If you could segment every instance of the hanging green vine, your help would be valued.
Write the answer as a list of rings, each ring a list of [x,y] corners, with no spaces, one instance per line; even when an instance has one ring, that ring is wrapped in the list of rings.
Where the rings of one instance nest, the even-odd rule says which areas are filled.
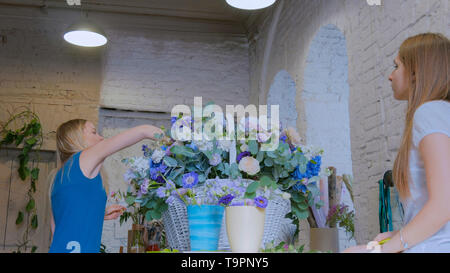
[[[30,242],[29,235],[31,230],[36,230],[38,226],[38,218],[34,194],[36,191],[36,183],[39,177],[39,169],[36,165],[35,161],[30,161],[30,153],[33,152],[37,155],[38,163],[40,159],[39,153],[43,143],[43,136],[41,123],[37,114],[29,110],[26,110],[11,116],[1,128],[0,148],[6,145],[13,145],[21,150],[18,156],[19,162],[18,174],[21,180],[26,181],[29,177],[30,181],[30,187],[27,193],[28,201],[24,209],[19,211],[16,220],[16,226],[21,225],[26,217],[27,221],[26,225],[26,229],[23,236],[23,240],[18,242],[16,252],[27,252],[29,247]],[[37,250],[37,246],[31,245],[31,252],[33,253]],[[12,126],[19,129],[11,129]]]

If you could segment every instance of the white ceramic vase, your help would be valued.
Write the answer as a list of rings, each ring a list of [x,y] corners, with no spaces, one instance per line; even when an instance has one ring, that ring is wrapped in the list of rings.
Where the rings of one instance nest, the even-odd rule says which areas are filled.
[[[231,206],[226,208],[226,227],[228,239],[232,252],[245,253],[255,253],[259,251],[262,241],[264,233],[265,213],[265,209],[260,208],[253,206]]]

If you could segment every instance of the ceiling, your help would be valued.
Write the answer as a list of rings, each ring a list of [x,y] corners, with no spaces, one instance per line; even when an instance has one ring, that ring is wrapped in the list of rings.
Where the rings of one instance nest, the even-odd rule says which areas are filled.
[[[95,11],[130,14],[142,15],[165,16],[219,21],[225,21],[244,24],[248,21],[249,17],[263,13],[267,9],[256,11],[249,11],[241,10],[231,7],[223,0],[81,0],[81,6],[69,6],[65,0],[0,0],[0,4],[16,6],[27,6],[53,8],[82,9],[88,11]]]

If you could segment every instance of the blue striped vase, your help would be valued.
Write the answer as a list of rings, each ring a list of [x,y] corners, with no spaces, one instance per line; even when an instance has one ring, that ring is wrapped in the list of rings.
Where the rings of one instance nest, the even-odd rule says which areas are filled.
[[[188,221],[189,225],[191,251],[215,251],[218,249],[218,245],[223,217],[225,207],[217,205],[188,205],[187,208]]]

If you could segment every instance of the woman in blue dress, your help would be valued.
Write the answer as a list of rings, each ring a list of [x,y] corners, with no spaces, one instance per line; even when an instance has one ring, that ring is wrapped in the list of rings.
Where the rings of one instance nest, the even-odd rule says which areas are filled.
[[[59,167],[51,177],[51,199],[52,215],[51,219],[52,241],[49,251],[51,253],[96,253],[100,251],[103,221],[115,219],[120,216],[125,209],[123,206],[113,205],[106,208],[107,194],[107,183],[103,181],[100,172],[104,160],[109,156],[122,149],[132,145],[144,139],[154,139],[159,134],[163,134],[162,129],[149,125],[144,125],[132,128],[110,138],[105,139],[99,135],[93,123],[82,119],[75,119],[64,123],[58,127],[56,134],[57,154]]]
[[[389,78],[392,84],[395,99],[407,101],[407,109],[402,141],[394,164],[393,175],[395,186],[399,193],[404,210],[403,226],[400,230],[378,234],[372,241],[380,242],[389,238],[387,242],[378,247],[378,252],[439,253],[450,253],[450,139],[450,40],[442,34],[424,33],[409,38],[402,43],[398,55],[394,61],[394,69]],[[366,244],[347,249],[343,252],[361,252],[374,251],[375,246],[368,250]]]

